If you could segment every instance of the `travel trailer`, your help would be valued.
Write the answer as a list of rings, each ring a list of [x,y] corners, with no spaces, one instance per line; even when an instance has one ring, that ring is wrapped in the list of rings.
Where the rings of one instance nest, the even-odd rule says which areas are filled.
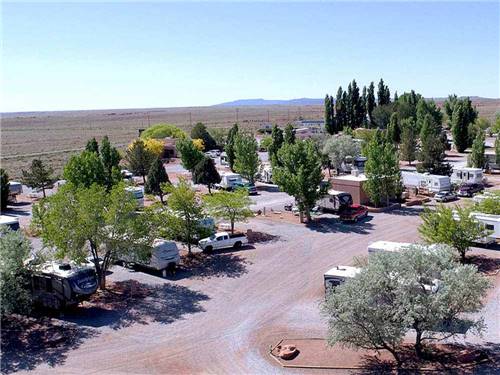
[[[137,265],[157,271],[161,271],[163,277],[167,277],[167,269],[174,269],[180,262],[180,256],[178,248],[175,242],[162,239],[155,239],[150,254],[144,259],[140,259],[134,255],[124,256],[121,257],[120,261],[126,264],[133,265]]]
[[[346,281],[355,277],[361,270],[361,268],[354,267],[350,266],[337,266],[324,273],[324,285],[326,295],[331,290],[337,286],[341,285]]]
[[[20,226],[19,225],[19,219],[16,217],[14,217],[6,215],[1,215],[0,218],[0,225],[5,225],[11,229],[12,230],[19,230]]]
[[[479,168],[457,167],[453,169],[451,177],[451,182],[455,184],[469,183],[478,184],[483,184],[486,180],[483,175],[483,169]]]
[[[34,267],[31,274],[31,284],[33,299],[36,304],[49,308],[57,310],[76,305],[81,302],[87,299],[96,292],[98,284],[95,271],[92,267],[75,265],[75,263],[70,263],[51,261]]]
[[[475,241],[479,244],[483,244],[487,245],[496,242],[500,239],[500,215],[487,214],[478,212],[471,212],[469,215],[479,222],[483,224],[487,230],[491,231],[490,234],[483,238],[480,238]],[[454,211],[453,216],[455,220],[459,220],[459,217],[456,211]]]
[[[126,191],[132,193],[134,197],[137,201],[139,207],[144,207],[144,193],[142,188],[140,187],[139,187],[130,186],[125,188]]]
[[[368,246],[368,255],[369,255],[382,252],[397,252],[401,250],[403,248],[412,244],[408,243],[404,243],[387,241],[376,241]]]
[[[272,169],[271,165],[267,164],[262,164],[259,174],[259,179],[261,182],[268,183],[273,183],[272,178]]]
[[[317,201],[317,205],[322,211],[331,212],[337,212],[343,209],[352,206],[353,202],[351,194],[345,192],[329,189],[326,196]]]
[[[437,193],[445,191],[450,191],[451,187],[451,182],[450,177],[446,176],[437,175],[433,175],[425,173],[423,174],[415,172],[406,172],[401,172],[403,186],[407,189],[416,189],[418,193]]]
[[[220,183],[215,186],[217,187],[226,190],[232,190],[236,188],[240,187],[243,185],[242,176],[236,173],[225,172],[227,173],[221,172],[220,173],[221,181]]]

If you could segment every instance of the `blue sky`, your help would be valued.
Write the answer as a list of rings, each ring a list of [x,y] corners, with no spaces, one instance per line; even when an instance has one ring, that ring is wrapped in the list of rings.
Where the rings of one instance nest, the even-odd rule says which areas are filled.
[[[334,94],[339,86],[355,78],[360,86],[383,77],[393,91],[403,92],[412,88],[426,96],[445,96],[450,94],[500,97],[500,58],[499,1],[489,2],[397,2],[245,3],[86,3],[4,3],[2,11],[2,111],[62,110],[77,109],[162,107],[209,105],[241,98],[284,99],[306,97],[324,97],[325,93]]]

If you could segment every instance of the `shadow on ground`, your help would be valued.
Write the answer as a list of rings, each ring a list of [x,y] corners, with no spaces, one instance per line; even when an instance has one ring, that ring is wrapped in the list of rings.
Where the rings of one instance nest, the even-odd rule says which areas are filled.
[[[491,258],[484,255],[471,255],[467,257],[467,263],[471,264],[476,265],[479,271],[486,274],[494,274],[500,270],[500,258]]]
[[[368,217],[360,221],[353,223],[343,223],[334,218],[320,217],[309,223],[306,223],[306,227],[311,230],[322,233],[348,233],[365,234],[369,234],[373,228],[373,224],[370,223],[373,217],[369,216]]]
[[[150,285],[133,280],[126,280],[111,284],[106,291],[98,293],[91,299],[90,303],[86,303],[81,307],[68,311],[64,316],[63,320],[86,326],[97,327],[107,326],[116,329],[122,328],[136,324],[147,324],[154,322],[169,324],[183,318],[187,315],[205,311],[200,303],[209,299],[207,295],[190,289],[186,287],[173,284]]]
[[[1,372],[7,374],[22,370],[33,370],[40,364],[44,363],[52,367],[64,363],[68,351],[75,349],[81,345],[85,339],[92,337],[97,335],[97,331],[87,327],[83,327],[49,318],[29,318],[13,316],[6,318],[2,318],[2,328],[1,343],[2,349]]]
[[[397,208],[384,212],[384,213],[389,215],[408,216],[417,216],[421,214],[424,210],[423,208],[419,207],[400,207],[402,208]]]
[[[178,268],[175,275],[167,277],[171,280],[178,280],[186,278],[195,278],[202,279],[216,277],[238,278],[247,273],[247,266],[250,262],[239,255],[234,253],[235,249],[228,249],[226,250],[217,250],[213,253],[194,253],[190,256],[183,257],[182,264]],[[244,251],[249,249],[253,249],[253,246],[246,246],[236,251]]]

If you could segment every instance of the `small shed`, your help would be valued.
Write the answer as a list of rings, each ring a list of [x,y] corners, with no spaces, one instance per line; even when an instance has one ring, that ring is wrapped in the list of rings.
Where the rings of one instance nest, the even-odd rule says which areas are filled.
[[[364,205],[368,204],[370,200],[367,194],[364,189],[363,185],[367,179],[364,174],[351,174],[349,175],[343,175],[335,177],[331,179],[332,188],[336,190],[346,192],[351,194],[353,202],[353,204],[359,204]]]

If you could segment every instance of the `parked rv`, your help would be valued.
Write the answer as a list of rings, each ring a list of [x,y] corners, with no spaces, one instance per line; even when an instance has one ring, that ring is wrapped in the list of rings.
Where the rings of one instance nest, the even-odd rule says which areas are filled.
[[[470,184],[482,184],[486,182],[486,180],[484,177],[482,168],[454,167],[451,177],[451,182],[455,184],[469,183]]]
[[[344,192],[329,189],[327,195],[318,200],[316,204],[323,211],[328,212],[332,212],[336,213],[340,211],[345,208],[352,206],[353,201],[350,193]]]
[[[324,273],[324,280],[325,294],[327,294],[331,291],[336,287],[342,284],[348,280],[354,278],[361,270],[361,268],[354,267],[350,266],[337,266]]]
[[[122,178],[127,181],[132,181],[133,177],[133,173],[129,171],[126,169],[122,169],[121,172]]]
[[[130,186],[125,188],[126,191],[132,193],[132,194],[137,201],[138,207],[144,207],[144,193],[142,188],[140,187],[139,187]]]
[[[5,225],[11,229],[12,230],[19,230],[20,226],[19,225],[19,219],[16,217],[5,215],[1,215],[0,218],[0,225]]]
[[[243,245],[248,244],[248,240],[245,234],[230,234],[226,232],[219,232],[211,236],[203,239],[199,241],[199,247],[204,251],[210,252],[210,251],[219,249],[235,247],[233,248],[239,248]]]
[[[397,252],[410,245],[412,244],[408,243],[404,243],[387,241],[376,241],[368,246],[367,251],[368,249],[368,255],[381,252]]]
[[[51,261],[34,267],[31,276],[31,283],[33,299],[36,304],[49,308],[57,310],[76,305],[81,302],[89,299],[92,294],[96,292],[98,286],[96,273],[92,267],[75,265],[75,263],[70,263]]]
[[[167,270],[173,270],[180,262],[180,256],[178,248],[175,242],[162,239],[155,239],[152,246],[151,252],[145,259],[141,259],[135,255],[121,256],[120,262],[130,265],[138,265],[153,270],[162,272],[163,277],[167,277]]]
[[[491,231],[486,237],[477,239],[475,243],[487,245],[494,243],[500,239],[500,215],[486,214],[478,212],[471,212],[470,215],[472,217],[477,221],[483,224],[487,230]],[[454,220],[459,220],[458,214],[454,210],[453,214]]]
[[[242,186],[243,184],[242,176],[236,173],[224,172],[220,172],[221,181],[220,183],[215,185],[216,188],[227,190],[234,190],[234,189]]]
[[[220,155],[220,164],[225,166],[228,165],[229,165],[227,154],[226,152],[222,152]]]
[[[402,171],[401,173],[403,186],[408,189],[416,189],[419,193],[423,194],[428,193],[437,193],[446,191],[450,191],[451,187],[451,182],[450,177],[446,176],[437,175],[433,175],[426,173],[422,173]]]

